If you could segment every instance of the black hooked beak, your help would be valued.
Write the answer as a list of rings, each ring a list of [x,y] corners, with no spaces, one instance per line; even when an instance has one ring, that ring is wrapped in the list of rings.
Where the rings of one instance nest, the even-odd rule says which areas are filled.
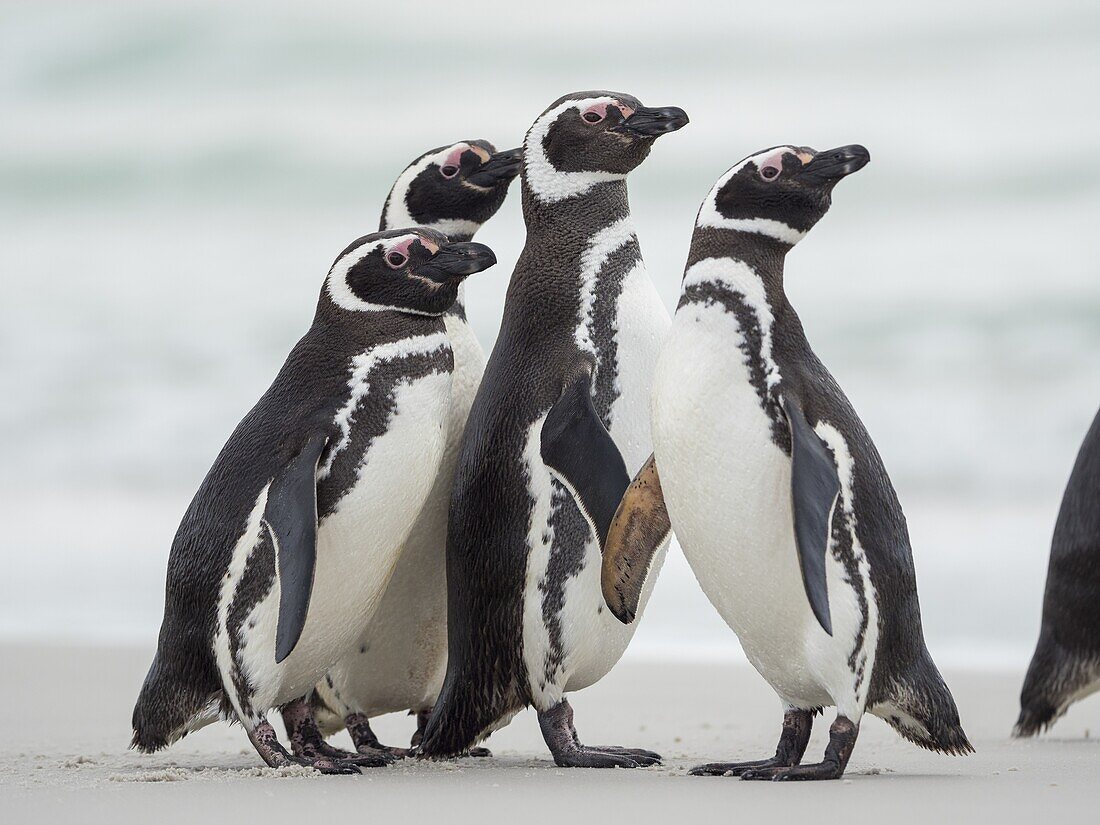
[[[869,151],[858,143],[817,153],[812,160],[796,173],[795,178],[801,181],[813,184],[834,183],[864,167],[870,160]]]
[[[497,260],[491,249],[484,244],[473,242],[445,244],[435,256],[419,268],[417,273],[431,278],[441,284],[464,279],[468,276],[486,269],[496,264]]]
[[[522,163],[523,152],[522,147],[495,153],[471,174],[467,177],[467,181],[474,185],[489,188],[501,183],[509,182],[519,174]]]
[[[678,107],[649,108],[644,106],[639,108],[619,126],[615,130],[641,137],[655,138],[661,135],[678,130],[688,123],[689,119],[685,111]]]

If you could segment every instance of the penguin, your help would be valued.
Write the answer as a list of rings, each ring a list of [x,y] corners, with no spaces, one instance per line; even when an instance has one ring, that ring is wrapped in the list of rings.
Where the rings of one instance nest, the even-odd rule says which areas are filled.
[[[1019,737],[1032,736],[1049,727],[1066,712],[1069,705],[1100,690],[1100,505],[1100,415],[1098,411],[1079,451],[1064,494],[1054,530],[1043,604],[1041,633],[1022,688],[1020,713],[1013,734]]]
[[[750,662],[779,695],[784,708],[783,732],[774,757],[756,762],[721,762],[695,767],[694,775],[739,775],[745,779],[811,780],[840,778],[845,771],[865,710],[886,720],[900,735],[922,747],[951,754],[971,752],[953,698],[929,654],[923,638],[910,544],[903,512],[877,450],[842,390],[814,353],[783,287],[785,255],[827,213],[835,183],[869,163],[868,150],[855,145],[822,152],[784,145],[752,155],[731,168],[714,185],[698,213],[677,310],[656,370],[652,401],[653,457],[635,478],[615,514],[604,549],[603,588],[610,609],[625,622],[633,618],[640,586],[658,542],[673,529],[705,594],[738,637]],[[801,765],[815,715],[828,705],[838,708],[823,762]]]
[[[542,733],[557,765],[565,767],[633,767],[656,764],[661,757],[648,750],[581,745],[566,694],[597,682],[618,661],[633,634],[604,608],[600,587],[600,550],[606,528],[631,476],[651,450],[646,404],[660,342],[671,321],[643,265],[628,206],[626,176],[647,157],[656,138],[688,123],[682,108],[647,108],[631,95],[594,90],[566,95],[549,106],[525,135],[521,181],[527,237],[508,289],[501,329],[466,424],[452,491],[447,544],[449,655],[445,682],[420,744],[420,757],[439,758],[460,754],[530,704],[536,708]]]
[[[380,755],[353,755],[333,750],[295,757],[283,747],[265,714],[277,706],[292,718],[309,713],[305,698],[319,679],[346,652],[376,610],[406,536],[435,479],[443,455],[453,357],[442,316],[454,303],[461,280],[496,263],[491,250],[478,243],[452,243],[435,230],[401,230],[362,236],[339,255],[324,281],[312,326],[292,350],[274,382],[235,429],[200,486],[177,531],[168,562],[165,610],[157,651],[133,711],[133,747],[152,752],[219,718],[239,721],[259,754],[268,766],[307,765],[325,773],[349,773],[390,761]]]
[[[462,286],[455,303],[443,317],[454,360],[445,449],[434,485],[409,535],[377,612],[348,656],[337,663],[317,686],[312,703],[321,733],[328,735],[346,727],[358,753],[387,752],[399,757],[408,750],[381,745],[368,722],[372,716],[408,710],[417,716],[417,730],[410,744],[416,747],[443,681],[446,665],[446,579],[445,560],[447,517],[451,485],[462,432],[485,365],[485,354],[465,316]],[[385,202],[379,230],[383,231],[402,226],[421,226],[441,231],[452,240],[466,242],[500,209],[512,180],[519,174],[522,148],[499,152],[486,140],[469,140],[434,149],[418,157],[400,173]],[[473,757],[490,755],[485,748],[471,750]]]

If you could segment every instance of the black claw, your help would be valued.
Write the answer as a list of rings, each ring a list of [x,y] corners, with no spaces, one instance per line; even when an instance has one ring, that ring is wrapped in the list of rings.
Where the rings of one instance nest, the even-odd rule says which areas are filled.
[[[359,769],[354,765],[340,761],[332,761],[325,759],[298,758],[294,760],[297,764],[312,768],[325,775],[356,775],[360,773]]]

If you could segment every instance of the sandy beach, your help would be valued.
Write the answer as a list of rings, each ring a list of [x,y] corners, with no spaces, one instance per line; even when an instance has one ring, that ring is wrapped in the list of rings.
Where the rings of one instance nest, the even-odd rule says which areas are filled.
[[[6,644],[2,646],[0,787],[6,822],[187,822],[261,818],[268,823],[366,818],[498,822],[737,820],[764,816],[771,822],[811,815],[815,823],[889,821],[893,823],[960,821],[1033,822],[1037,816],[1094,817],[1100,794],[1096,779],[1100,755],[1100,700],[1077,705],[1048,738],[1029,741],[1010,740],[1021,673],[945,670],[977,754],[962,759],[926,753],[900,740],[883,722],[868,716],[844,781],[807,784],[749,783],[733,778],[690,778],[685,771],[700,761],[764,756],[772,751],[780,727],[776,697],[752,670],[740,665],[624,661],[605,681],[573,697],[579,731],[590,742],[645,746],[665,754],[663,767],[629,771],[568,770],[556,768],[543,744],[533,714],[525,712],[490,740],[495,758],[430,764],[408,761],[350,778],[263,769],[239,728],[215,724],[160,754],[146,756],[127,750],[131,706],[149,659],[149,649]],[[403,743],[412,721],[395,715],[381,719],[376,729],[385,742]],[[825,745],[827,724],[818,723],[807,754],[817,756]]]

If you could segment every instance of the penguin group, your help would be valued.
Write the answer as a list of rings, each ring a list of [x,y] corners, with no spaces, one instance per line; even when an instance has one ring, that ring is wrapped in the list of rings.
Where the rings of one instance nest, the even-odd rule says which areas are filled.
[[[953,755],[972,751],[953,699],[924,642],[907,522],[882,460],[846,395],[814,352],[784,286],[785,257],[829,210],[835,185],[870,162],[862,145],[825,150],[786,144],[750,154],[720,176],[698,209],[676,312],[670,317],[645,269],[628,199],[627,176],[645,162],[658,138],[689,123],[680,107],[649,107],[623,92],[585,91],[561,96],[533,121],[520,148],[500,152],[486,140],[464,140],[422,153],[401,171],[385,199],[378,231],[354,240],[326,270],[313,320],[268,389],[230,435],[182,518],[169,555],[164,615],[157,650],[133,712],[133,747],[151,753],[218,719],[239,723],[268,766],[304,765],[324,773],[354,773],[412,755],[427,759],[491,755],[480,743],[530,706],[558,766],[639,768],[661,763],[661,755],[640,747],[583,743],[567,695],[600,681],[622,657],[642,616],[674,533],[704,593],[782,703],[782,730],[774,756],[755,761],[705,763],[690,773],[782,781],[842,777],[868,712],[922,748]],[[1055,535],[1042,638],[1028,677],[1017,733],[1032,734],[1100,684],[1100,643],[1083,625],[1100,625],[1100,571],[1089,557],[1099,552],[1100,442],[1099,414],[1074,471]],[[492,250],[472,238],[501,208],[517,176],[527,235],[510,280],[499,335],[488,359],[466,319],[463,280],[497,263]],[[417,719],[409,743],[381,744],[371,728],[371,718],[400,710]],[[828,706],[837,708],[823,760],[803,763],[814,717]],[[337,749],[326,738],[345,728],[355,750]],[[267,717],[274,709],[283,717],[286,745]]]

